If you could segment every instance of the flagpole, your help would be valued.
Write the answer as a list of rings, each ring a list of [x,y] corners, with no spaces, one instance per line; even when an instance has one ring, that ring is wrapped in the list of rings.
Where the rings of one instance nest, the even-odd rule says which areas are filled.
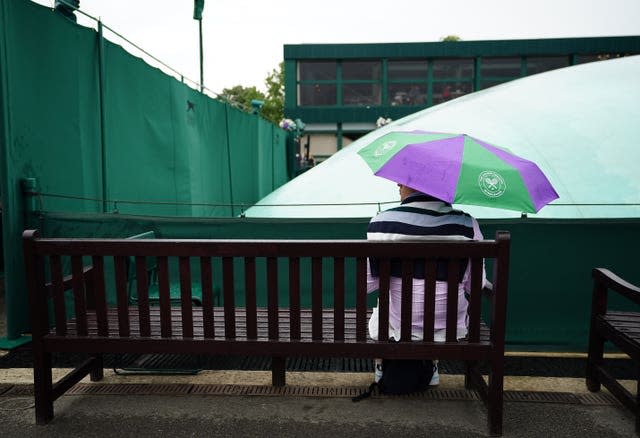
[[[199,20],[199,41],[200,53],[199,51],[200,59],[200,90],[202,93],[204,88],[203,69],[203,48],[202,27],[202,19]]]
[[[202,14],[204,6],[204,0],[194,0],[194,13],[193,18],[199,21],[199,49],[200,71],[200,90],[202,94],[204,88],[203,65],[203,43],[202,20]]]

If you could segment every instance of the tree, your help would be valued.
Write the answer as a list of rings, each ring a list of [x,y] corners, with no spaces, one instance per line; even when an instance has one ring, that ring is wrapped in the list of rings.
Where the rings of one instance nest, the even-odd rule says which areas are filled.
[[[254,86],[250,87],[245,87],[241,85],[237,85],[231,88],[225,88],[219,96],[220,99],[246,112],[255,112],[251,104],[252,100],[260,100],[264,102],[259,114],[276,125],[284,118],[284,64],[282,61],[277,68],[272,70],[265,80],[265,84],[267,91],[266,95]]]
[[[265,80],[265,85],[267,89],[267,93],[264,106],[263,106],[261,114],[267,119],[277,125],[284,117],[284,62],[282,62],[278,65],[278,69],[273,69],[272,71]]]
[[[251,104],[252,100],[265,100],[265,95],[254,86],[250,87],[245,87],[241,85],[237,85],[231,88],[225,88],[219,96],[220,99],[246,112],[253,112],[253,108]]]
[[[443,42],[454,42],[461,41],[461,39],[459,36],[455,35],[447,35],[449,36],[442,37],[441,40]]]

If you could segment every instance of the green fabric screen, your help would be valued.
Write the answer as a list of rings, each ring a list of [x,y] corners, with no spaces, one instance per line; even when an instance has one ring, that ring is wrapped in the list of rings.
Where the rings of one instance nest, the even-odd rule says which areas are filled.
[[[20,235],[25,226],[21,184],[23,178],[37,178],[37,208],[48,211],[87,213],[115,212],[135,215],[225,217],[234,216],[288,180],[285,150],[286,133],[260,116],[243,112],[197,91],[130,54],[120,46],[101,38],[100,32],[73,23],[51,9],[25,0],[1,0],[0,5],[0,135],[2,202],[8,337],[17,337],[28,328]]]

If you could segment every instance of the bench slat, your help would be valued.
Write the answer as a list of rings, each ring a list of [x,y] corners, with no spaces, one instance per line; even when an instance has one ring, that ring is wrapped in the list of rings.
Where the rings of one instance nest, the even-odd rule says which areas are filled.
[[[483,264],[483,260],[479,258],[473,258],[471,261],[471,290],[469,294],[469,306],[468,310],[469,320],[469,330],[468,337],[471,342],[477,342],[479,338],[479,323],[481,315],[482,282]]]
[[[66,321],[66,316],[62,269],[61,258],[59,255],[52,255],[50,258],[50,264],[52,283],[54,306],[54,311],[56,323],[56,331],[59,336],[64,336],[67,330]]]
[[[359,341],[363,341],[367,339],[368,328],[367,325],[367,306],[366,285],[367,259],[363,257],[356,258],[356,339]]]
[[[210,257],[200,257],[200,264],[202,296],[203,319],[204,329],[204,338],[212,338],[214,334],[213,328],[214,324],[213,301],[213,279],[211,261]]]
[[[98,326],[98,334],[101,336],[108,336],[109,328],[107,316],[107,309],[105,287],[104,258],[100,256],[92,256],[92,264],[94,268],[94,300]]]
[[[413,290],[413,261],[410,259],[406,259],[402,261],[402,284],[401,288],[402,292],[401,305],[401,341],[410,341],[412,336],[412,312]]]
[[[188,257],[179,257],[179,269],[180,285],[181,301],[182,319],[183,335],[186,337],[193,337],[193,323],[192,319],[193,315],[192,308],[192,290],[190,258]]]
[[[277,339],[278,325],[278,270],[277,258],[273,257],[267,257],[267,297],[269,329],[269,339]]]
[[[150,336],[149,315],[149,284],[146,257],[142,256],[135,256],[136,281],[139,321],[143,336]],[[169,281],[168,276],[167,257],[158,257],[158,277],[160,292],[164,288],[168,288]],[[162,297],[162,292],[160,296]]]
[[[390,277],[390,262],[389,258],[383,258],[379,260],[379,285],[378,306],[379,316],[378,333],[378,340],[382,341],[389,339],[389,299]]]
[[[334,340],[339,341],[344,340],[344,318],[345,296],[345,271],[344,258],[340,257],[334,257],[334,283],[333,287],[334,291]]]
[[[115,277],[116,295],[118,314],[118,325],[119,335],[125,337],[129,335],[129,325],[128,310],[129,299],[127,287],[127,258],[122,256],[114,256]]]
[[[234,283],[233,258],[229,257],[223,257],[222,261],[223,269],[223,286],[224,306],[225,336],[229,338],[235,338],[235,290]]]
[[[248,336],[251,338],[257,338],[257,319],[256,310],[257,306],[256,289],[256,278],[255,257],[244,257],[245,279],[246,307],[246,312]]]
[[[291,257],[289,260],[289,280],[291,323],[291,333],[292,339],[300,339],[300,263],[300,259],[297,257]]]
[[[460,273],[460,263],[459,259],[455,258],[448,261],[447,280],[447,296],[446,319],[446,342],[455,342],[457,338],[458,300]]]
[[[437,268],[437,263],[435,258],[429,258],[425,260],[425,275],[423,313],[424,311],[423,338],[425,340],[434,340],[435,309],[435,297]]]
[[[322,278],[322,259],[319,257],[313,257],[312,260],[312,304],[312,336],[314,340],[322,339],[322,287],[323,283]]]
[[[78,256],[71,257],[72,273],[72,284],[74,300],[75,317],[79,327],[77,332],[81,335],[86,335],[87,331],[87,327],[86,314],[87,310],[84,272],[84,268],[82,258]]]
[[[171,299],[169,271],[169,261],[167,257],[162,256],[156,258],[156,264],[158,271],[158,300],[160,308],[160,316],[162,324],[161,332],[163,337],[171,337],[173,329],[172,326]],[[148,293],[144,295],[147,297],[145,303],[150,304],[148,298],[149,294]],[[148,280],[147,284],[149,284],[150,280],[148,272],[145,275]],[[144,264],[148,267],[147,261],[145,259]]]

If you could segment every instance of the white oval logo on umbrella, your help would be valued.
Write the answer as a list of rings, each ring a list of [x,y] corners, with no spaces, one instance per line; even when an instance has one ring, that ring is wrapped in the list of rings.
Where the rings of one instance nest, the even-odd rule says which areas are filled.
[[[397,142],[396,140],[391,140],[385,142],[381,145],[374,151],[374,155],[375,157],[379,157],[384,155],[394,148],[396,146]]]
[[[478,180],[478,184],[482,192],[487,196],[492,198],[496,198],[500,196],[505,192],[506,188],[506,184],[503,178],[497,173],[493,171],[484,171],[479,175]]]

